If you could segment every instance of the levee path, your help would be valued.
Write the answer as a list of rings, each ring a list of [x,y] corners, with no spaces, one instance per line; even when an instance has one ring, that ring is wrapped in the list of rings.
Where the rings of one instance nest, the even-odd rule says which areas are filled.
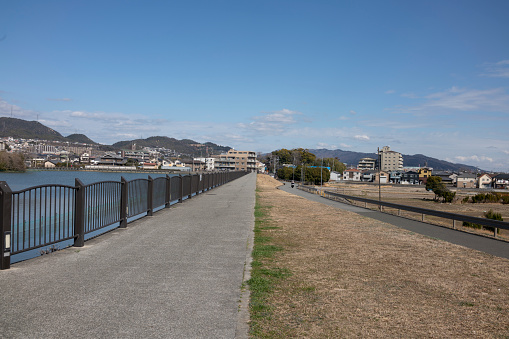
[[[13,265],[11,269],[0,272],[0,300],[3,310],[0,320],[0,338],[49,338],[53,337],[110,338],[237,338],[247,337],[247,309],[240,306],[246,260],[250,255],[250,245],[254,223],[254,215],[256,175],[250,174],[170,208],[129,224],[127,229],[118,229],[89,241],[81,248],[69,248]]]

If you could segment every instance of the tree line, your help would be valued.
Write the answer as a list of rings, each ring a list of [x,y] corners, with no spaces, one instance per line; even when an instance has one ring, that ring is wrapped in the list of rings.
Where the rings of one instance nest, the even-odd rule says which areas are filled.
[[[266,164],[270,172],[276,172],[277,177],[284,180],[290,180],[312,182],[316,184],[330,180],[330,171],[324,167],[328,167],[333,171],[341,173],[347,168],[338,158],[317,158],[316,155],[310,152],[306,149],[301,148],[291,149],[291,150],[283,148],[272,152],[260,160]]]
[[[26,170],[25,159],[23,153],[9,153],[5,151],[0,151],[0,171],[11,171],[22,172]]]

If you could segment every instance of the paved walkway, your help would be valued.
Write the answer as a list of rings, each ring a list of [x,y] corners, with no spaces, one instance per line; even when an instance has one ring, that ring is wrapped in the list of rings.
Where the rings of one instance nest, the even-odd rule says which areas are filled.
[[[497,256],[509,259],[509,243],[491,238],[476,235],[447,228],[404,218],[347,204],[326,199],[318,195],[306,192],[295,188],[291,188],[289,184],[278,187],[287,192],[303,197],[307,199],[350,211],[384,222],[421,234],[450,242],[456,244],[474,249]]]
[[[0,271],[0,303],[2,310],[0,317],[0,338],[50,338],[54,337],[109,338],[247,338],[247,307],[239,307],[242,296],[241,288],[246,262],[249,257],[254,218],[256,174],[249,174],[228,184],[214,189],[175,206],[129,224],[127,229],[118,229],[85,243],[84,248],[70,248],[13,265],[10,270]]]

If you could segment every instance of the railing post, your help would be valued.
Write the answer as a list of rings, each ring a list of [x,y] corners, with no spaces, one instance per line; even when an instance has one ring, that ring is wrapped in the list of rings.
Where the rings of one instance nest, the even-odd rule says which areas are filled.
[[[153,216],[153,178],[150,176],[148,176],[148,181],[147,200],[147,216]]]
[[[183,177],[180,173],[179,175],[179,179],[181,180],[179,180],[180,190],[179,188],[180,195],[178,201],[180,203],[184,202],[183,201]]]
[[[193,176],[190,172],[189,176],[190,178],[189,183],[190,181],[189,186],[189,192],[188,199],[191,199],[192,198],[192,194],[193,180]]]
[[[128,205],[128,183],[126,179],[122,176],[121,179],[121,191],[120,212],[120,228],[125,228],[127,227]]]
[[[169,208],[170,207],[171,193],[171,178],[167,173],[166,177],[166,181],[165,200],[165,208]]]
[[[76,191],[75,208],[74,233],[74,247],[84,247],[85,226],[84,228],[85,206],[85,188],[83,183],[77,178],[75,180]]]
[[[453,219],[453,229],[456,229],[456,220]]]
[[[0,181],[0,209],[1,213],[0,220],[1,225],[0,226],[1,231],[0,240],[0,269],[2,270],[9,269],[10,267],[11,237],[11,220],[12,198],[12,191],[5,181]]]

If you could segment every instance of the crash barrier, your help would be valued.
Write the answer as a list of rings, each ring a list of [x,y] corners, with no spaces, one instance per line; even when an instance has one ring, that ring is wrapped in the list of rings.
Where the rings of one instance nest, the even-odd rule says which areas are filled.
[[[351,204],[351,201],[355,201],[364,202],[364,207],[367,208],[367,204],[377,205],[382,213],[384,207],[397,209],[397,215],[401,217],[401,210],[403,210],[421,214],[421,221],[425,222],[425,215],[434,216],[452,220],[452,228],[456,229],[456,221],[473,223],[493,228],[494,232],[494,237],[496,237],[499,229],[504,229],[509,230],[509,223],[507,222],[484,218],[468,216],[458,214],[427,209],[403,205],[387,202],[348,195],[338,193],[327,190],[323,190],[313,187],[303,186],[299,186],[299,189],[306,191],[310,193],[319,194],[325,198],[337,201],[341,200]]]
[[[67,241],[76,247],[82,247],[89,237],[98,235],[116,227],[125,228],[129,219],[153,215],[154,209],[168,207],[173,203],[180,202],[245,175],[245,171],[232,171],[201,174],[182,175],[143,179],[126,180],[122,177],[120,182],[114,181],[104,181],[85,185],[79,179],[75,179],[75,186],[53,184],[36,186],[13,192],[5,181],[0,181],[0,251],[0,269],[9,269],[11,262],[11,256],[25,252],[43,248]]]

